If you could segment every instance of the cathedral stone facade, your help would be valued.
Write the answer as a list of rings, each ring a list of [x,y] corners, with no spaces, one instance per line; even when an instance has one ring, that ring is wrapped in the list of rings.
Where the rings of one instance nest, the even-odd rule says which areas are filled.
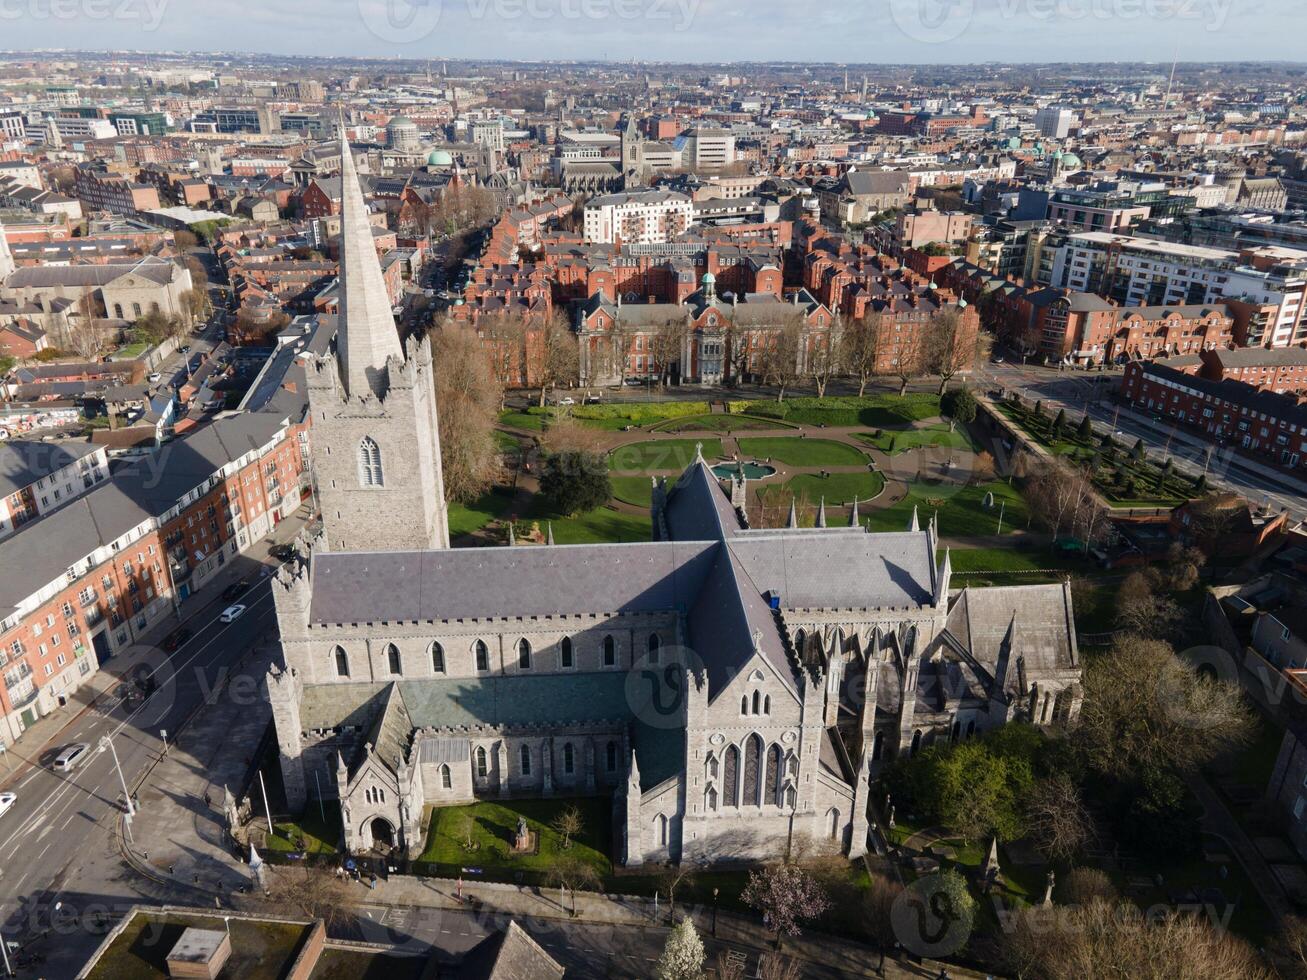
[[[326,532],[273,582],[283,657],[267,678],[288,802],[297,809],[317,798],[339,799],[348,849],[394,848],[414,855],[423,847],[427,808],[480,799],[598,795],[611,798],[622,864],[760,859],[801,850],[862,854],[867,848],[869,784],[883,765],[941,739],[960,739],[1018,718],[1042,725],[1074,717],[1080,706],[1079,670],[1069,585],[952,589],[948,551],[941,553],[934,526],[873,535],[858,527],[750,529],[741,485],[725,488],[701,457],[673,484],[654,487],[653,538],[648,543],[448,549],[434,405],[403,391],[431,366],[426,345],[353,335],[396,329],[371,308],[357,318],[344,306],[333,352],[312,373],[313,450]],[[424,442],[389,452],[389,439]],[[346,193],[346,216],[363,202]],[[376,473],[367,439],[381,449]],[[436,465],[410,465],[424,451]]]

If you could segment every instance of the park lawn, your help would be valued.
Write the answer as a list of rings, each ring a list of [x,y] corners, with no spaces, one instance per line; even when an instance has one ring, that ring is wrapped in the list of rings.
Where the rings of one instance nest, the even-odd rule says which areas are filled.
[[[794,427],[778,420],[758,418],[739,414],[709,414],[669,420],[650,427],[650,431],[667,432],[729,432],[745,430],[763,430],[767,429],[788,430]]]
[[[679,472],[685,470],[695,458],[696,446],[701,444],[704,458],[710,461],[722,455],[721,439],[713,437],[701,439],[671,439],[641,442],[619,447],[610,454],[608,464],[610,471],[647,472]]]
[[[545,416],[518,411],[508,410],[499,414],[499,423],[509,427],[533,431],[540,431],[544,429]]]
[[[321,809],[312,802],[298,821],[275,824],[276,833],[265,838],[265,846],[268,850],[278,852],[292,852],[298,850],[298,841],[303,838],[306,854],[333,854],[338,850],[341,838],[339,807],[335,802],[329,804],[325,803]]]
[[[617,476],[610,478],[614,499],[636,506],[649,507],[652,503],[652,487],[649,476]]]
[[[521,447],[521,443],[518,437],[502,430],[496,429],[493,433],[497,448],[501,452],[517,452]]]
[[[1003,520],[1001,533],[1006,534],[1025,529],[1030,519],[1028,506],[1020,491],[1001,480],[966,485],[911,483],[904,498],[887,508],[870,512],[872,531],[904,530],[908,527],[914,505],[918,508],[920,526],[924,528],[933,514],[938,513],[938,532],[941,537],[965,537],[994,535],[998,532],[999,507],[1003,504]],[[987,492],[994,493],[993,508],[984,508],[983,503]]]
[[[474,501],[468,503],[450,502],[448,509],[449,530],[451,538],[476,532],[496,520],[505,516],[514,498],[514,491],[505,487],[495,487]]]
[[[474,866],[485,871],[487,880],[503,879],[517,872],[546,875],[561,854],[576,858],[591,866],[599,877],[607,877],[613,871],[607,853],[611,836],[611,803],[604,796],[572,799],[522,800],[499,802],[483,801],[464,806],[432,808],[429,817],[427,840],[420,861],[429,865],[452,867]],[[552,827],[555,817],[571,804],[582,813],[583,830],[565,849],[562,838]],[[528,828],[539,836],[535,854],[512,854],[512,845],[519,817],[525,818]],[[471,851],[464,849],[469,822],[474,846]]]
[[[861,398],[854,396],[831,396],[821,399],[810,397],[792,398],[779,403],[774,400],[762,400],[730,403],[731,411],[779,419],[796,424],[835,427],[864,426],[870,428],[893,428],[940,416],[939,397],[931,393],[913,392],[900,397],[896,394],[882,393]]]
[[[888,455],[895,455],[914,449],[929,447],[943,447],[976,451],[977,447],[964,426],[952,429],[945,424],[899,431],[882,430],[878,433],[857,433],[855,438]]]
[[[649,513],[634,515],[619,511],[608,504],[579,515],[562,515],[553,510],[542,495],[536,495],[523,520],[538,522],[543,533],[551,523],[556,544],[569,544],[646,542],[652,539],[652,523]]]
[[[779,486],[761,488],[758,493],[764,494],[786,490],[801,498],[805,498],[813,507],[824,497],[828,508],[850,506],[855,498],[864,502],[871,500],[883,490],[885,483],[883,475],[877,472],[861,472],[857,473],[836,473],[824,478],[816,474],[802,474]],[[836,519],[828,512],[828,522],[834,524]]]
[[[811,467],[828,466],[850,466],[865,465],[868,459],[855,448],[846,444],[827,440],[792,437],[755,437],[738,439],[741,455],[757,459],[770,459],[793,466]]]
[[[148,341],[141,341],[122,346],[111,355],[113,360],[131,360],[139,357],[147,351],[152,346]]]

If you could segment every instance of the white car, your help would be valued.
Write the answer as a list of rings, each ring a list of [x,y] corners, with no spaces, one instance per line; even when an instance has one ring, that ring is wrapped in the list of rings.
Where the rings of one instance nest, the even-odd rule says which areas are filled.
[[[245,605],[235,604],[225,609],[220,616],[220,620],[224,623],[232,623],[237,619],[245,612],[247,607]]]
[[[557,404],[561,406],[572,406],[576,405],[575,399],[571,397],[563,397],[565,398],[559,399]]]
[[[17,797],[15,793],[9,792],[4,792],[0,794],[0,815],[6,812],[16,801]]]
[[[72,770],[83,761],[90,749],[89,743],[76,743],[62,750],[53,762],[52,767],[56,772],[67,772]]]
[[[150,384],[158,383],[161,380],[162,376],[159,372],[154,372],[149,374],[147,379]]]

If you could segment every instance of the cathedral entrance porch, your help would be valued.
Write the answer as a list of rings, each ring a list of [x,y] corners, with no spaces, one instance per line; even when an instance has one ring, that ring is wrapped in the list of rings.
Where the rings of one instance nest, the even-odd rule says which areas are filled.
[[[367,831],[370,838],[370,848],[375,851],[388,852],[395,847],[395,834],[392,825],[384,817],[376,817],[367,823]]]

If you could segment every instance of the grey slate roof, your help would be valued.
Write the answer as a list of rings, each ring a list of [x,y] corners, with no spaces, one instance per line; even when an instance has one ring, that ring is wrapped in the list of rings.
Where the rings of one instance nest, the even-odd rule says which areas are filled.
[[[89,442],[73,441],[46,442],[23,440],[10,440],[0,444],[0,498],[30,485],[45,476],[55,472],[96,451],[98,447]]]
[[[856,529],[844,529],[750,532],[737,537],[730,547],[748,571],[752,580],[763,590],[778,593],[783,608],[849,608],[918,606],[932,602],[935,563],[927,535],[917,532],[881,533],[870,537]]]
[[[325,553],[313,557],[310,622],[331,624],[388,621],[425,621],[588,612],[603,613],[659,611],[684,607],[692,602],[707,570],[711,542],[701,541],[581,545],[386,553]]]

